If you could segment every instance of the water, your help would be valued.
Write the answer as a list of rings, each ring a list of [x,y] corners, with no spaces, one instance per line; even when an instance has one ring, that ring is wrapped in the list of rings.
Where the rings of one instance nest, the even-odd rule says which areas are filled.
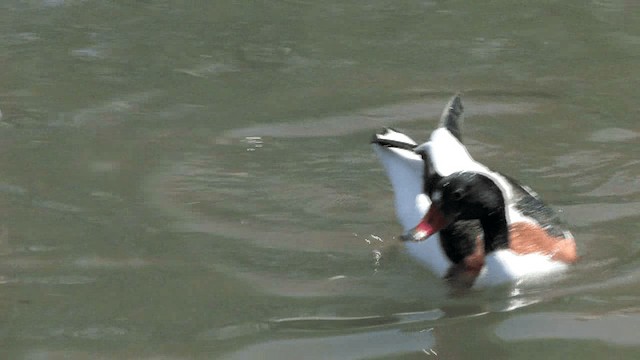
[[[639,94],[640,8],[634,1],[568,1],[524,4],[504,1],[486,3],[422,1],[307,1],[174,3],[162,1],[120,2],[58,0],[6,1],[0,5],[0,354],[6,359],[470,359],[571,358],[599,359],[614,353],[617,358],[637,359],[640,352],[640,227]],[[412,261],[398,243],[390,186],[367,141],[384,124],[400,128],[419,140],[426,139],[449,95],[462,90],[466,107],[465,140],[475,158],[532,186],[560,211],[577,239],[581,260],[566,276],[523,288],[455,293]]]

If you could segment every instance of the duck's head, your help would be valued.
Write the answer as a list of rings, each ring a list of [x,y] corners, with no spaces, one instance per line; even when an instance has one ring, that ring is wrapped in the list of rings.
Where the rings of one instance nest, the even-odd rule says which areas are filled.
[[[417,228],[423,232],[422,236],[427,236],[438,231],[449,224],[461,220],[479,220],[484,233],[485,245],[485,253],[508,246],[508,231],[504,196],[504,192],[490,173],[464,172],[457,172],[439,179],[432,187],[431,194],[431,207]]]
[[[479,220],[500,212],[504,212],[504,202],[502,192],[495,182],[486,175],[472,172],[458,172],[442,178],[432,187],[431,198],[433,211],[440,211],[442,215],[449,223],[458,220]]]

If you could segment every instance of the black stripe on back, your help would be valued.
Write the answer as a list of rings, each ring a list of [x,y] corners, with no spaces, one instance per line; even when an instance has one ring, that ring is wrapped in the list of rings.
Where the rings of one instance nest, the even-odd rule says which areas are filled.
[[[560,218],[557,212],[545,204],[538,194],[528,187],[520,184],[514,179],[506,175],[500,174],[512,185],[516,201],[515,205],[518,210],[524,215],[532,218],[540,224],[548,234],[554,237],[565,237],[565,232],[568,232]]]

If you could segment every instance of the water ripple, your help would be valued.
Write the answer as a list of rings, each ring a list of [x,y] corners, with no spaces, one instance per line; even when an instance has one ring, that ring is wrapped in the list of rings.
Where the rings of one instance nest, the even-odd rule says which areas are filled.
[[[617,345],[630,346],[640,346],[640,339],[636,330],[640,327],[640,315],[636,308],[635,313],[618,313],[599,315],[584,313],[545,312],[514,316],[500,323],[495,330],[496,336],[505,341],[532,341],[545,339],[566,340],[595,340]]]
[[[330,116],[324,118],[304,119],[296,122],[261,125],[244,128],[229,130],[222,136],[234,138],[243,138],[249,136],[266,136],[280,138],[301,138],[343,136],[366,130],[374,130],[382,127],[423,118],[437,118],[442,111],[443,99],[429,101],[411,102],[390,105],[374,108],[357,110],[353,114]],[[535,112],[539,105],[529,102],[520,102],[506,103],[492,102],[488,103],[465,98],[465,106],[476,116],[490,115],[523,114]]]

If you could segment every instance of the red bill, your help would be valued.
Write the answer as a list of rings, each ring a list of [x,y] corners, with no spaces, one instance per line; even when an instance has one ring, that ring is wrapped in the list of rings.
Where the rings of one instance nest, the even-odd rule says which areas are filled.
[[[445,218],[438,208],[432,204],[432,205],[427,213],[416,227],[409,231],[407,235],[408,239],[406,240],[415,241],[423,241],[443,228],[448,224],[447,220]]]

